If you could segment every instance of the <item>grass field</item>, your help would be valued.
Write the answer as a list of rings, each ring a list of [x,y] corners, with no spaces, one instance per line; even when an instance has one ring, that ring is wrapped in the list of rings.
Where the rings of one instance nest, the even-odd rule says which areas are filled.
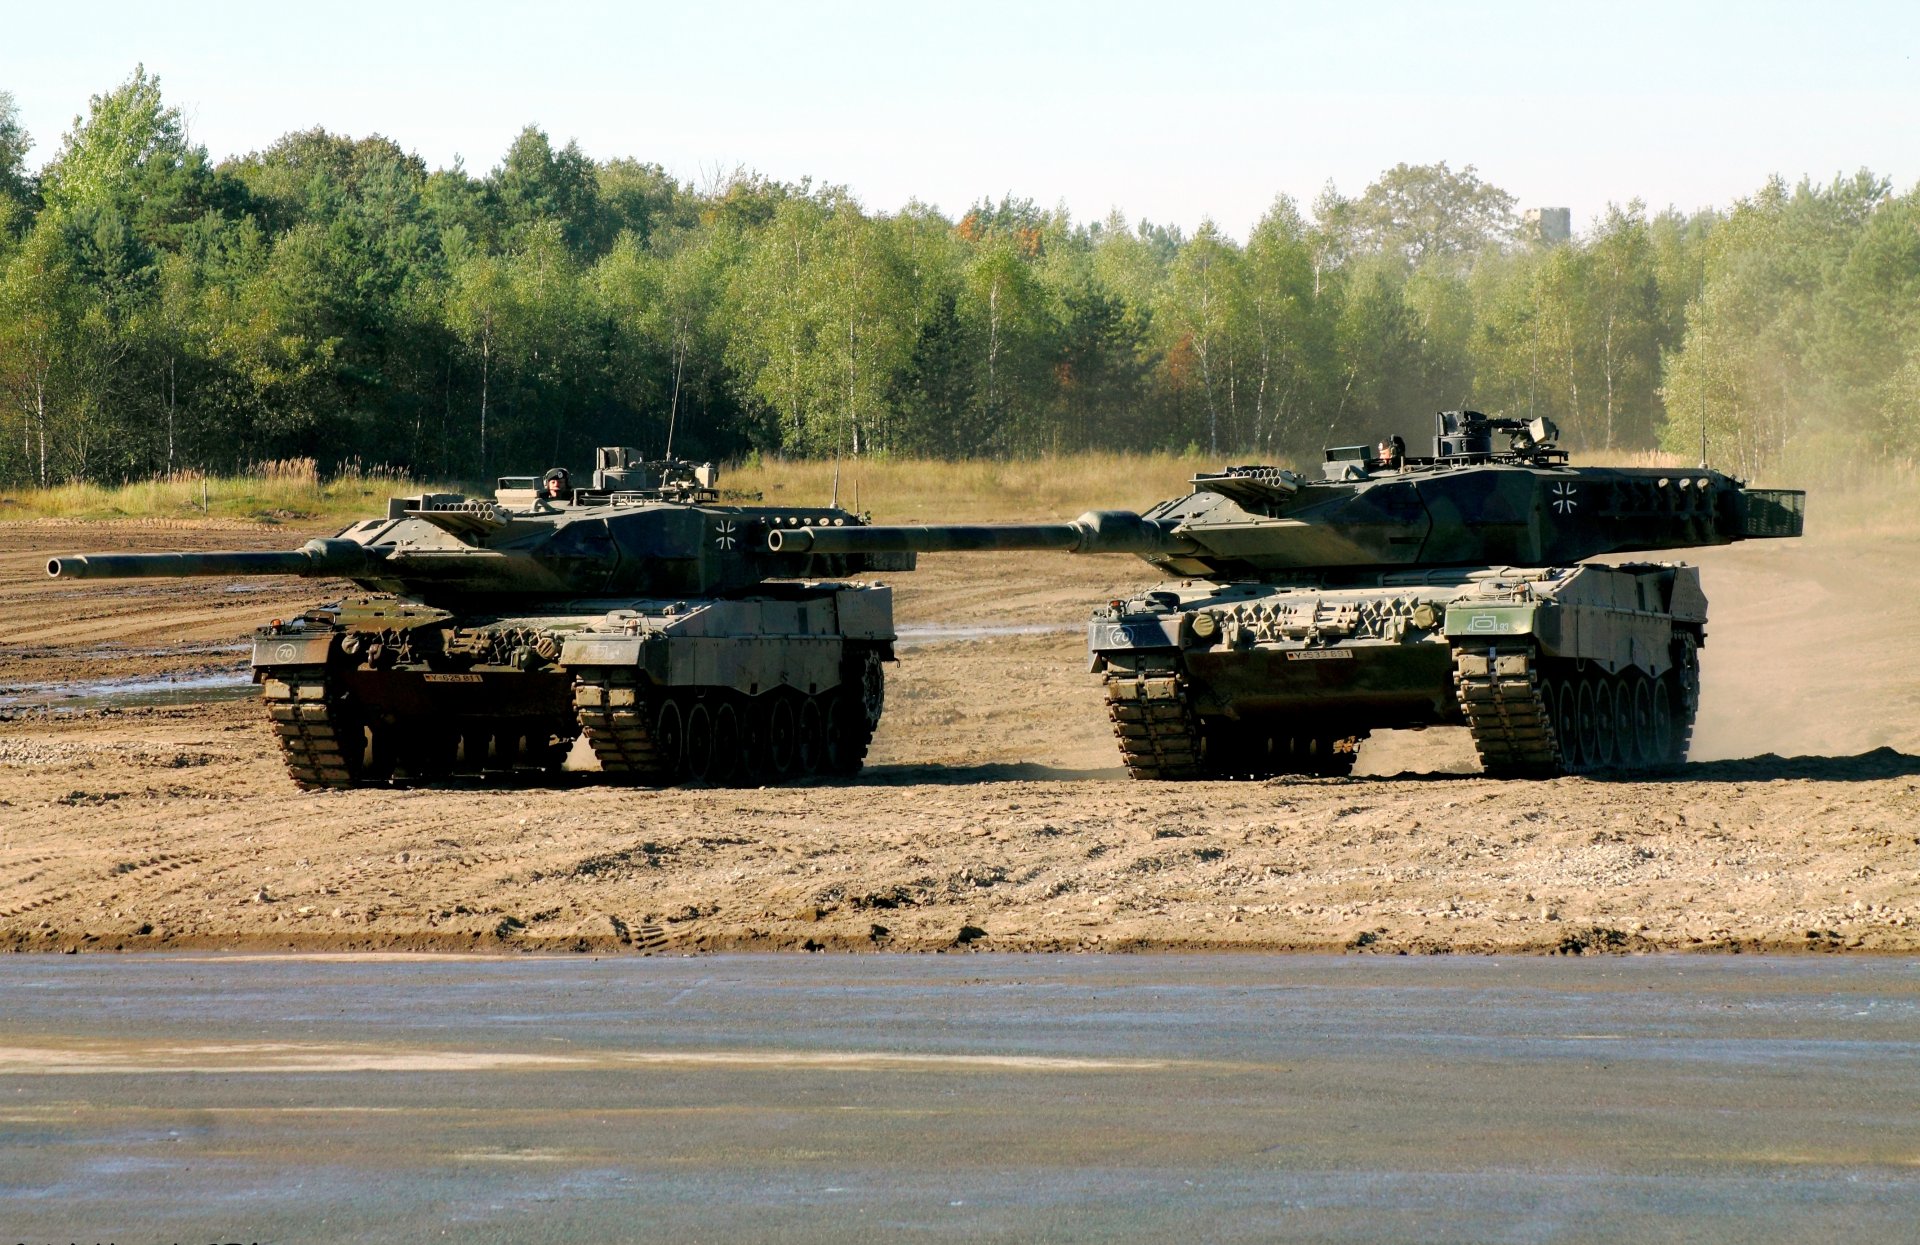
[[[758,494],[769,503],[824,505],[835,495],[837,470],[839,504],[872,512],[877,521],[976,521],[994,519],[1074,517],[1087,508],[1135,508],[1182,493],[1194,472],[1211,469],[1204,460],[1163,454],[1092,454],[1050,459],[966,462],[879,460],[833,462],[768,460],[722,468],[720,484],[728,493]],[[43,489],[0,489],[0,520],[67,519],[240,519],[268,524],[345,522],[382,512],[387,497],[424,491],[461,491],[460,486],[423,482],[389,471],[320,473],[310,459],[265,464],[247,475],[217,477],[187,476],[110,485],[74,483]]]
[[[1001,461],[869,460],[838,465],[838,499],[841,506],[871,513],[876,522],[964,522],[1029,519],[1070,519],[1091,508],[1138,509],[1189,491],[1188,481],[1197,472],[1218,469],[1204,458],[1164,454],[1091,454]],[[836,465],[829,461],[770,461],[722,472],[721,487],[760,494],[766,502],[825,505],[835,496]]]
[[[71,483],[45,488],[0,489],[0,521],[57,518],[105,520],[132,518],[196,519],[211,518],[251,520],[265,524],[335,521],[343,522],[383,511],[386,497],[438,488],[389,469],[360,470],[352,467],[323,476],[312,459],[293,459],[258,464],[250,473],[234,476],[208,476],[189,472],[167,477],[114,485]]]

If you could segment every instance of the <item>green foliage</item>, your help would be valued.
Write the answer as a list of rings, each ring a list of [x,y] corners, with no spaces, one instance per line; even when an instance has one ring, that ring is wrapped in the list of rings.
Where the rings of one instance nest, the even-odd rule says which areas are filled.
[[[1913,463],[1916,425],[1915,359],[1920,356],[1920,242],[1920,201],[1914,193],[1893,199],[1886,181],[1864,172],[1821,186],[1806,180],[1791,189],[1777,178],[1737,206],[1707,237],[1698,294],[1686,310],[1683,346],[1668,360],[1663,394],[1671,414],[1662,441],[1673,452],[1696,454],[1704,426],[1709,457],[1749,473],[1763,470],[1790,454],[1842,472],[1881,462]]]
[[[555,152],[545,132],[528,125],[513,141],[502,164],[489,179],[489,186],[509,235],[554,224],[568,248],[577,254],[594,250],[602,225],[596,167],[573,141]]]
[[[1436,408],[1462,406],[1555,419],[1576,451],[1695,450],[1703,413],[1715,461],[1758,472],[1789,452],[1848,460],[1906,454],[1920,431],[1920,190],[1899,198],[1868,173],[1822,186],[1772,182],[1722,216],[1609,205],[1576,240],[1555,246],[1516,241],[1512,198],[1467,167],[1397,165],[1352,199],[1329,186],[1308,211],[1283,197],[1239,241],[1210,221],[1191,234],[1118,214],[1082,225],[1025,199],[981,200],[955,220],[917,202],[891,214],[866,210],[843,190],[738,173],[702,192],[637,159],[596,160],[528,125],[486,176],[426,165],[391,139],[306,130],[213,167],[144,67],[92,103],[36,177],[10,98],[0,93],[0,483],[158,478],[280,459],[380,463],[424,477],[471,480],[583,460],[591,445],[615,442],[706,457],[881,458],[1023,457],[1069,450],[1176,451],[1282,460],[1395,432],[1420,445]]]
[[[75,117],[74,128],[64,136],[62,148],[41,179],[50,208],[111,207],[123,205],[150,168],[166,171],[183,167],[189,156],[183,120],[178,109],[164,106],[158,80],[139,66],[127,81],[110,93],[92,97],[88,117]]]
[[[31,138],[19,124],[17,106],[11,93],[0,89],[0,238],[11,232],[11,225],[31,207],[36,193],[34,181],[28,173],[25,164],[26,154],[31,145]]]
[[[1386,172],[1341,213],[1357,247],[1370,253],[1397,255],[1414,264],[1466,257],[1514,236],[1513,196],[1481,180],[1471,164],[1455,174],[1444,161],[1434,165],[1410,166],[1403,163]]]

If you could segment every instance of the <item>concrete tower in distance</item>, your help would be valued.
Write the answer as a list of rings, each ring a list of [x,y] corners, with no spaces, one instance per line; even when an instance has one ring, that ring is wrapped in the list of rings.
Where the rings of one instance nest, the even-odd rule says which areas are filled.
[[[1522,235],[1525,240],[1550,246],[1569,241],[1571,234],[1570,209],[1563,207],[1526,209],[1522,217]]]

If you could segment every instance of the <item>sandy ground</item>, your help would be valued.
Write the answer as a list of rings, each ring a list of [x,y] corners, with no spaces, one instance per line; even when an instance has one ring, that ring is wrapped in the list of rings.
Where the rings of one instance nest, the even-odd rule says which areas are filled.
[[[1119,769],[1077,627],[1088,606],[1148,577],[1134,559],[996,556],[925,558],[921,572],[895,577],[900,621],[915,639],[889,671],[889,706],[867,771],[854,783],[748,790],[635,791],[598,786],[586,767],[560,792],[485,788],[300,793],[288,783],[255,703],[119,708],[42,707],[81,680],[196,679],[237,670],[252,626],[327,597],[330,587],[291,580],[70,585],[44,578],[47,552],[294,547],[313,533],[227,523],[0,523],[0,705],[0,812],[0,946],[37,950],[215,947],[228,949],[664,952],[728,949],[1357,949],[1367,951],[1920,950],[1920,522],[1816,500],[1809,538],[1698,552],[1713,606],[1695,763],[1655,781],[1496,782],[1478,777],[1463,730],[1375,736],[1352,780],[1136,784]],[[1022,630],[952,638],[970,625]]]

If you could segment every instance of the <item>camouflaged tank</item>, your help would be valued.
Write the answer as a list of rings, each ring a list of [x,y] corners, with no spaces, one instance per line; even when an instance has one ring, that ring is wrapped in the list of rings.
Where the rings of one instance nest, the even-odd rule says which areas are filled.
[[[770,553],[766,533],[803,525],[830,532],[862,521],[845,509],[723,504],[712,468],[678,461],[646,462],[631,448],[601,448],[592,486],[574,490],[564,472],[501,479],[491,500],[442,493],[392,499],[387,513],[293,552],[75,556],[50,559],[48,573],[61,578],[292,575],[352,580],[363,592],[269,624],[255,633],[251,663],[293,779],[305,787],[344,787],[378,781],[506,771],[552,775],[583,733],[609,778],[651,784],[760,782],[858,771],[883,708],[883,662],[893,659],[891,589],[849,578],[872,571],[912,569],[912,554]]]
[[[1104,677],[1107,707],[1126,766],[1138,778],[1180,779],[1350,773],[1360,743],[1372,730],[1466,725],[1488,773],[1512,777],[1651,768],[1684,760],[1696,712],[1707,605],[1697,568],[1673,561],[1590,562],[1605,555],[1678,549],[1802,533],[1804,493],[1754,489],[1711,469],[1570,467],[1549,424],[1442,412],[1432,456],[1408,457],[1399,441],[1329,450],[1320,480],[1272,467],[1235,467],[1194,477],[1194,492],[1145,512],[1091,512],[1072,524],[778,530],[772,547],[835,553],[1015,549],[1137,553],[1170,579],[1094,612],[1088,634],[1091,669]]]

